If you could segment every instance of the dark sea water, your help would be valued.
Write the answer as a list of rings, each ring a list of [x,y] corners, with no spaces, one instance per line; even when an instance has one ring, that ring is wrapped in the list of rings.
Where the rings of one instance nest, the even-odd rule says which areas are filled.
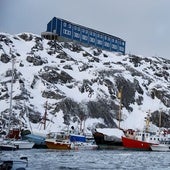
[[[145,152],[141,151],[114,150],[85,150],[73,151],[75,150],[67,151],[63,151],[44,149],[32,149],[30,150],[4,151],[0,153],[1,158],[17,158],[23,156],[28,157],[28,170],[115,170],[122,170],[120,169],[127,170],[170,170],[170,152],[157,152],[149,151]]]

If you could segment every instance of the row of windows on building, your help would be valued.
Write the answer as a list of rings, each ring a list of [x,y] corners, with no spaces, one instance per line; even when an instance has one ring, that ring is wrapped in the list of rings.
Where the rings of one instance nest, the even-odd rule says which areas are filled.
[[[70,31],[63,29],[63,33],[70,36],[71,35],[71,31]],[[102,46],[103,42],[103,41],[99,39],[98,38],[96,42],[97,44]],[[118,48],[118,46],[116,44],[112,44],[111,47],[113,49],[117,50]],[[82,35],[82,40],[87,41],[88,40],[88,36],[84,35]],[[91,37],[89,38],[89,42],[94,43],[95,43],[95,38]],[[104,46],[110,48],[110,42],[106,42],[105,40],[104,45]],[[80,34],[76,33],[74,33],[74,37],[78,38],[79,39],[80,38]],[[122,51],[124,51],[124,47],[120,46],[119,46],[119,50]]]
[[[112,41],[113,43],[118,44],[124,46],[125,45],[123,41],[119,41],[116,39],[105,38],[107,37],[105,36],[104,35],[104,40],[107,41],[113,40]],[[70,36],[71,36],[72,32],[70,30],[64,29],[63,30],[63,34]],[[79,40],[80,36],[80,33],[74,32],[73,33],[73,37],[78,38]],[[84,40],[88,40],[88,35],[84,35],[83,33],[82,38]],[[95,37],[90,37],[90,42],[95,42]],[[102,34],[99,38],[99,36],[96,38],[98,38],[102,39],[97,41],[101,41],[102,43],[103,38]]]
[[[88,28],[84,28],[74,25],[72,26],[72,25],[69,23],[63,22],[63,27],[66,28],[62,30],[64,31],[63,33],[67,35],[71,35],[72,29],[72,28],[73,27],[73,31],[77,33],[77,34],[81,34],[79,33],[82,32],[84,34],[92,36],[103,39],[104,37],[104,40],[109,41],[111,41],[111,39],[114,43],[114,40],[116,44],[117,42],[117,40],[110,37],[106,35],[103,35],[99,33],[86,29]],[[123,43],[119,45],[125,46],[123,45],[125,45],[124,42],[120,41],[119,42]]]

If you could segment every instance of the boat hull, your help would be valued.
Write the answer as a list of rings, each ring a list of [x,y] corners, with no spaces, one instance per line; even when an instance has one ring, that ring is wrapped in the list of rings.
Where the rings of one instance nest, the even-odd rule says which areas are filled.
[[[19,141],[12,141],[11,143],[17,147],[19,149],[32,149],[34,145],[34,143],[33,142],[25,141],[21,141],[23,140]]]
[[[151,143],[137,140],[126,137],[122,137],[122,139],[123,145],[125,149],[137,150],[150,151],[151,149]]]
[[[70,150],[71,148],[71,143],[67,142],[61,142],[63,141],[60,142],[56,141],[46,140],[46,144],[49,149],[53,149],[64,150]]]
[[[108,139],[106,139],[110,137],[108,137],[106,138],[103,133],[98,132],[94,132],[96,133],[93,133],[93,135],[95,142],[98,146],[99,149],[121,149],[123,148],[123,144],[121,140],[121,139],[116,138]]]
[[[7,144],[0,144],[0,152],[1,150],[6,151],[12,151],[17,149],[17,147],[13,145]]]
[[[153,144],[155,145],[151,145],[152,152],[153,151],[159,151],[166,152],[170,152],[170,145],[166,144]]]

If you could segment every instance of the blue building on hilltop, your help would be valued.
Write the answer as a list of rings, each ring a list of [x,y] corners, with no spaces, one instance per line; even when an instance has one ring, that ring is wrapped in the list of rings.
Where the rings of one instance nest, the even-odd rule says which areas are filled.
[[[122,39],[118,37],[113,36],[99,31],[70,22],[63,19],[58,18],[54,17],[47,25],[47,30],[41,34],[42,36],[43,37],[47,39],[63,41],[71,41],[76,42],[82,44],[86,46],[93,46],[100,49],[114,52],[118,52],[124,54],[125,54],[125,48],[126,42]]]

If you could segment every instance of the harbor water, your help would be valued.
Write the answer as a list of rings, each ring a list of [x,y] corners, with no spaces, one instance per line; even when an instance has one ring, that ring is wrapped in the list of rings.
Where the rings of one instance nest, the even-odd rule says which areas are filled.
[[[141,151],[116,150],[76,150],[64,151],[45,149],[32,149],[30,150],[26,150],[6,151],[2,151],[0,154],[1,158],[9,158],[13,159],[18,158],[24,156],[28,157],[28,170],[88,170],[144,170],[170,170],[170,152],[157,152],[149,151],[145,152]]]

